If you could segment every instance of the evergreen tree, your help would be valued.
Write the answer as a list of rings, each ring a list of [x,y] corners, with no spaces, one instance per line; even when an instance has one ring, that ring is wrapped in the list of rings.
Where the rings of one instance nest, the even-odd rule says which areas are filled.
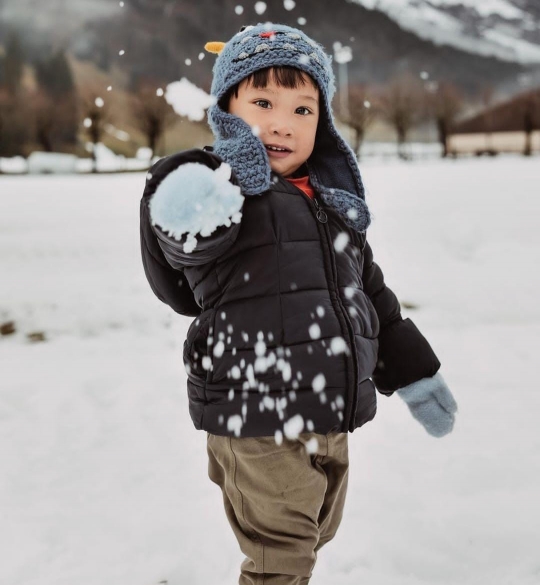
[[[60,50],[46,59],[36,63],[36,74],[39,85],[49,94],[54,97],[60,97],[73,91],[75,87],[74,81],[68,61],[64,50]]]
[[[20,39],[18,33],[14,32],[10,36],[6,46],[3,69],[4,85],[11,95],[17,95],[20,89],[24,62],[24,57]]]
[[[51,144],[76,144],[77,140],[78,115],[77,100],[73,75],[64,50],[60,50],[43,60],[37,62],[35,66],[37,80],[41,90],[54,101],[55,107],[54,124],[50,131],[49,139]]]

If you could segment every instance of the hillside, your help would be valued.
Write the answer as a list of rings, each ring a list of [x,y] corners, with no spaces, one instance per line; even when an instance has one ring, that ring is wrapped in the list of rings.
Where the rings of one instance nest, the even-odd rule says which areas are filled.
[[[49,0],[46,9],[36,0],[3,0],[4,22],[21,25],[28,41],[34,45],[65,46],[77,58],[91,61],[107,72],[116,66],[124,71],[127,88],[133,87],[140,78],[152,78],[164,83],[186,76],[206,90],[210,87],[212,55],[204,54],[203,45],[207,40],[225,40],[237,32],[242,25],[260,21],[278,21],[303,28],[332,52],[333,43],[337,41],[352,47],[353,60],[349,65],[349,82],[383,83],[393,75],[405,71],[418,72],[427,71],[432,79],[445,79],[456,82],[469,94],[477,93],[486,85],[504,85],[507,92],[518,85],[518,76],[526,69],[523,65],[472,53],[447,45],[438,45],[404,29],[384,12],[369,9],[351,1],[341,0],[332,3],[331,8],[328,2],[299,0],[292,10],[286,10],[282,2],[268,2],[265,12],[257,15],[253,3],[244,6],[241,16],[235,13],[239,0],[224,0],[218,4],[213,0],[199,0],[196,4],[185,0],[129,0],[122,9],[116,0],[101,0],[93,4],[85,0]],[[304,26],[298,24],[298,17],[307,19]]]

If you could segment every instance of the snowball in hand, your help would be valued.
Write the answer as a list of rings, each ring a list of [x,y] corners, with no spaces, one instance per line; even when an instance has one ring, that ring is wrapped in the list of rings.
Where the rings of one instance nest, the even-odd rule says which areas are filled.
[[[229,226],[233,223],[239,223],[242,217],[241,210],[244,200],[239,187],[230,183],[231,167],[226,163],[222,163],[215,171],[201,163],[185,163],[167,175],[159,185],[149,204],[152,225],[159,225],[166,234],[180,241],[183,234],[209,236],[221,225]]]

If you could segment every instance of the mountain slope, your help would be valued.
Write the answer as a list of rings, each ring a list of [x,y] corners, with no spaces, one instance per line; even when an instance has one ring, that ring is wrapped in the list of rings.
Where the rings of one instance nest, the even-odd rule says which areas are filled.
[[[485,85],[499,86],[504,84],[505,92],[510,92],[519,86],[519,77],[525,69],[523,65],[462,50],[449,45],[439,45],[405,29],[386,13],[368,8],[350,0],[335,2],[297,0],[293,9],[287,11],[282,2],[267,2],[265,11],[261,14],[256,13],[254,2],[244,5],[242,14],[237,14],[238,0],[221,0],[218,11],[216,0],[198,0],[196,4],[185,0],[126,0],[124,8],[119,8],[118,0],[98,0],[86,19],[88,0],[48,0],[45,16],[39,0],[3,0],[2,16],[16,14],[28,41],[35,44],[37,27],[42,38],[48,25],[53,46],[64,45],[78,58],[92,61],[105,70],[116,67],[124,71],[128,87],[135,87],[139,80],[151,78],[162,84],[186,77],[207,91],[210,86],[212,64],[215,58],[202,49],[207,40],[228,40],[242,25],[263,21],[281,22],[303,28],[332,52],[335,41],[352,47],[353,59],[348,66],[349,83],[384,83],[394,75],[407,71],[417,75],[426,70],[432,80],[455,82],[470,94],[479,93]],[[297,23],[300,16],[308,20],[304,26]],[[428,0],[415,0],[418,5]],[[531,0],[511,0],[515,3]],[[381,4],[391,0],[379,0]]]
[[[370,9],[380,10],[389,16],[403,28],[438,44],[447,44],[472,53],[494,56],[509,61],[534,64],[540,63],[540,2],[534,0],[349,0]]]

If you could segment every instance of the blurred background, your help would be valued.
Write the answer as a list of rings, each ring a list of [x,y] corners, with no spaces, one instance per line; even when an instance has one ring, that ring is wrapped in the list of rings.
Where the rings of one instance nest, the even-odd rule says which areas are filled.
[[[318,1],[255,2],[241,5],[234,0],[189,2],[180,0],[48,0],[46,6],[34,0],[0,0],[0,158],[22,157],[26,160],[1,161],[0,172],[41,171],[40,165],[55,167],[52,157],[29,157],[35,152],[72,154],[80,159],[98,159],[95,163],[56,158],[56,164],[73,165],[77,171],[139,169],[147,158],[213,142],[200,103],[200,91],[209,93],[214,56],[203,50],[207,40],[227,40],[245,24],[271,20],[303,28],[333,55],[338,88],[333,107],[343,133],[360,156],[459,156],[518,152],[529,155],[540,150],[540,3],[536,0],[340,0],[333,3]]]
[[[453,433],[439,440],[427,435],[398,397],[379,397],[376,419],[349,436],[350,478],[344,517],[336,538],[321,550],[311,585],[538,585],[540,581],[540,452],[538,375],[540,230],[540,0],[250,0],[0,0],[0,585],[226,585],[237,583],[242,555],[226,519],[219,490],[207,477],[206,434],[194,430],[188,411],[182,347],[193,318],[177,315],[153,295],[140,260],[139,208],[150,162],[170,153],[213,143],[205,117],[215,55],[204,51],[206,41],[226,41],[245,24],[280,21],[303,29],[333,54],[337,88],[333,109],[341,131],[357,153],[372,219],[367,236],[388,285],[398,297],[404,318],[411,318],[432,345],[459,408]]]

